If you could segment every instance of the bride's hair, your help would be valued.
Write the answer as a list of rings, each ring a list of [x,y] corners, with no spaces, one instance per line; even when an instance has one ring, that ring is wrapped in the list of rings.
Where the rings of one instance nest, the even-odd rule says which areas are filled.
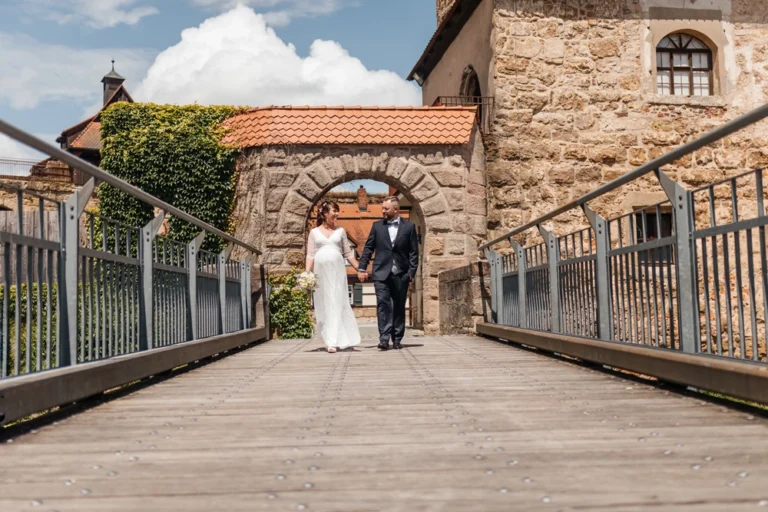
[[[330,211],[332,207],[337,212],[339,211],[339,207],[337,203],[329,200],[324,200],[318,208],[317,219],[317,228],[323,225],[326,219],[326,217]]]

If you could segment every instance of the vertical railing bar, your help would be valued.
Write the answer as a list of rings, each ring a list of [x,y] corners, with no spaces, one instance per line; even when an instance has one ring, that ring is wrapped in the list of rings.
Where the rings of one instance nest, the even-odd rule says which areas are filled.
[[[46,311],[47,315],[46,322],[46,369],[51,369],[52,357],[52,342],[53,338],[52,329],[52,320],[54,307],[53,304],[53,275],[54,266],[58,260],[54,255],[53,251],[48,250],[46,255],[47,273],[46,302]]]
[[[741,263],[740,230],[735,230],[733,234],[734,238],[734,264],[736,275],[736,282],[739,330],[740,341],[739,345],[740,351],[740,357],[745,360],[746,356],[745,323],[743,297],[742,293],[743,287],[743,283],[741,269]],[[731,194],[733,221],[735,223],[739,221],[738,199],[736,191],[737,183],[735,178],[730,181],[731,189]]]
[[[9,328],[10,290],[11,260],[11,243],[3,243],[3,308],[2,339],[0,342],[0,363],[3,365],[0,368],[0,378],[5,378],[8,373],[8,354],[10,350],[10,332]]]
[[[717,330],[716,335],[717,349],[718,355],[722,355],[722,327],[720,301],[720,284],[717,243],[717,239],[715,235],[711,236],[713,268],[715,309],[716,325]],[[709,196],[710,218],[710,227],[717,227],[716,212],[716,207],[714,191],[714,186],[708,187]]]
[[[85,298],[86,290],[86,281],[87,277],[86,273],[87,263],[87,256],[78,257],[79,262],[80,278],[80,290],[78,290],[77,294],[80,305],[80,338],[78,344],[80,348],[80,358],[81,362],[89,361],[90,359],[88,351],[86,336],[86,302]]]
[[[748,266],[748,288],[750,300],[750,325],[752,337],[752,360],[758,359],[756,355],[759,349],[758,344],[758,337],[756,312],[756,298],[754,264],[753,241],[752,229],[746,229],[747,244]],[[746,351],[741,356],[746,359]]]
[[[730,253],[729,248],[728,235],[724,233],[722,236],[723,246],[723,260],[725,284],[726,320],[726,323],[728,331],[728,353],[729,357],[734,357],[734,337],[731,313],[733,310],[731,296],[730,262]]]
[[[95,336],[96,354],[98,359],[105,357],[106,351],[105,349],[104,330],[105,325],[103,321],[104,306],[103,301],[103,260],[96,260],[95,263],[96,274],[95,279]]]
[[[644,334],[640,320],[641,314],[638,310],[638,272],[638,251],[629,252],[630,278],[630,285],[632,300],[632,304],[634,335],[634,342],[637,344],[642,344],[642,337]],[[637,229],[634,215],[629,215],[629,233],[631,246],[637,246]]]
[[[643,313],[645,317],[643,322],[644,330],[647,323],[647,330],[644,337],[645,344],[651,346],[653,345],[652,335],[650,293],[650,278],[649,274],[650,270],[649,263],[650,255],[650,251],[645,251],[644,266],[642,261],[640,271],[644,270],[645,292],[643,296]],[[642,220],[643,242],[647,242],[647,214],[645,208],[642,211]]]
[[[768,263],[766,260],[766,238],[765,227],[761,225],[758,232],[759,236],[762,287],[763,295],[764,319],[768,319]],[[757,213],[758,217],[765,217],[764,195],[763,176],[763,170],[756,171],[756,183]],[[768,346],[768,331],[765,331],[764,337]],[[759,356],[756,350],[754,354],[754,359],[758,360]],[[764,324],[768,323],[764,320]]]
[[[709,278],[709,263],[707,247],[707,238],[705,237],[700,238],[701,244],[702,265],[703,271],[703,282],[705,302],[705,325],[706,351],[709,355],[712,353],[711,313],[710,301]]]
[[[673,341],[667,339],[667,323],[666,319],[667,315],[666,301],[667,297],[667,292],[665,288],[665,269],[667,274],[672,254],[672,247],[669,247],[669,251],[665,251],[668,257],[664,259],[659,267],[660,272],[659,279],[660,284],[661,306],[662,341],[662,346],[666,348],[673,348]],[[673,319],[670,315],[670,325]]]
[[[37,327],[36,346],[35,371],[41,371],[42,347],[42,302],[43,268],[43,249],[39,248],[36,250],[37,268]],[[44,203],[42,198],[40,198],[38,204],[39,239],[46,240],[45,230],[44,213]]]

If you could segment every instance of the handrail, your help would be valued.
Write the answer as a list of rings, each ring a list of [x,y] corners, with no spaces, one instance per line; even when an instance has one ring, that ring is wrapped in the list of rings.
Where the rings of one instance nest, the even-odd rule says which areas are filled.
[[[0,132],[26,145],[66,163],[72,167],[82,171],[94,178],[107,183],[124,192],[164,211],[180,219],[188,222],[231,243],[242,247],[260,256],[262,251],[183,211],[161,200],[83,160],[67,152],[55,147],[24,131],[0,119]]]
[[[572,209],[582,206],[594,199],[618,188],[636,179],[652,172],[681,158],[694,151],[719,140],[731,134],[768,117],[768,103],[725,124],[690,142],[680,146],[669,152],[609,182],[586,194],[492,240],[478,247],[479,252],[511,237],[534,227]]]

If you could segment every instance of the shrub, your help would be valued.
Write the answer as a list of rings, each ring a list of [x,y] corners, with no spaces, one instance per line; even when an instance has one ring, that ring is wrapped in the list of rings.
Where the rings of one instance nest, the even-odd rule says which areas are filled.
[[[278,339],[310,339],[313,335],[313,323],[310,313],[310,302],[309,293],[296,287],[297,270],[293,269],[286,275],[270,275],[268,279],[271,288],[270,297],[270,322],[273,336],[277,335]]]

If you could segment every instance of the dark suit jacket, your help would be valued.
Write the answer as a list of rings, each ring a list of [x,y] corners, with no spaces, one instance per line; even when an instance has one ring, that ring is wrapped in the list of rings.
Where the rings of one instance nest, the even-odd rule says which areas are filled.
[[[392,244],[387,226],[384,225],[384,220],[374,223],[363,250],[359,263],[359,270],[365,271],[372,256],[375,251],[373,275],[373,281],[385,281],[389,275],[394,261],[400,270],[407,273],[409,280],[413,280],[417,270],[419,257],[418,252],[418,238],[414,224],[400,217],[400,223],[394,244]]]

